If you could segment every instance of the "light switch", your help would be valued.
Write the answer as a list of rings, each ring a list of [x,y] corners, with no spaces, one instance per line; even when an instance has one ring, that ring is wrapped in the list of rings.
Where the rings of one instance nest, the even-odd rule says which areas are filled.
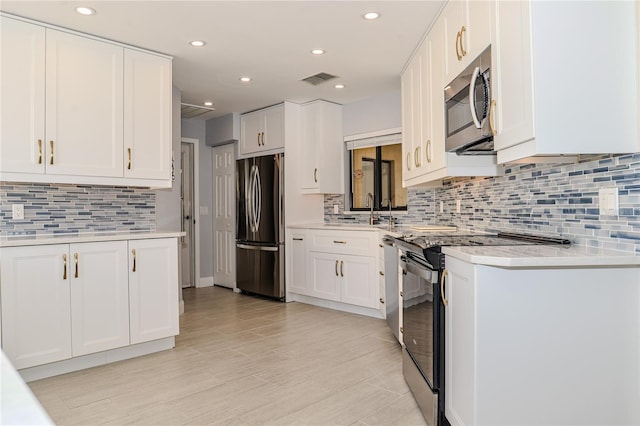
[[[619,206],[619,202],[618,189],[614,187],[615,188],[603,188],[599,189],[599,207],[600,215],[618,215]]]

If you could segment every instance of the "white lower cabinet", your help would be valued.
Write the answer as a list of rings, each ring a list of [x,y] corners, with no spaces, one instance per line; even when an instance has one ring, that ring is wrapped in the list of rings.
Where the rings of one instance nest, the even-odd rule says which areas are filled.
[[[291,231],[288,242],[287,252],[290,252],[287,263],[287,267],[289,271],[287,282],[290,291],[300,294],[309,295],[310,293],[307,285],[306,272],[306,258],[307,254],[306,245],[306,233],[302,230]]]
[[[500,424],[574,425],[593,424],[621,425],[626,424],[640,424],[640,385],[640,348],[637,343],[640,332],[640,269],[631,267],[533,268],[510,269],[471,264],[447,254],[447,273],[445,281],[445,292],[448,303],[445,309],[446,383],[445,414],[451,425]],[[594,385],[599,389],[615,389],[615,392],[594,392]]]
[[[127,241],[122,241],[70,244],[69,284],[71,288],[71,320],[72,356],[78,356],[129,345],[129,294],[127,274]]]
[[[71,317],[68,244],[30,247],[3,248],[0,252],[0,290],[2,318],[2,348],[16,369],[19,369],[66,359],[71,357]]]
[[[174,238],[162,239],[140,240],[129,241],[129,254],[130,258],[129,271],[130,334],[131,344],[134,344],[176,335],[179,331],[179,315],[178,310],[179,298],[177,260],[177,244]]]
[[[127,346],[133,344],[178,335],[177,243],[175,238],[142,240],[94,242],[0,248],[0,290],[2,338],[2,348],[16,369],[23,369]],[[134,255],[127,256],[128,248],[136,251]]]

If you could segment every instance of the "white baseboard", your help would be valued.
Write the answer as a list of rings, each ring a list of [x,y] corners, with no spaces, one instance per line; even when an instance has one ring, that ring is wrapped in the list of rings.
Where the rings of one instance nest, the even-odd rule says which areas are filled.
[[[214,285],[214,281],[213,276],[208,276],[210,277],[201,277],[198,281],[196,285],[197,288],[204,287],[210,287]]]
[[[24,381],[28,382],[97,366],[165,350],[171,349],[175,347],[175,338],[174,336],[157,340],[128,346],[60,361],[38,366],[18,370]]]
[[[309,296],[293,293],[288,293],[287,302],[294,301],[331,309],[346,312],[382,319],[383,319],[382,313],[377,309],[370,308],[332,301]]]

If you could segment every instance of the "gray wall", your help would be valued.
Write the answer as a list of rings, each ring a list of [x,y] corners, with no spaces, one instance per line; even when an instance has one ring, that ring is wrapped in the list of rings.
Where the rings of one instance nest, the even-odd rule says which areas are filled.
[[[206,278],[213,277],[213,215],[212,176],[212,149],[205,144],[206,140],[206,121],[199,119],[182,119],[182,137],[195,139],[199,139],[199,161],[198,165],[199,169],[199,176],[197,177],[199,185],[199,206],[195,206],[196,217],[199,222],[200,232],[199,236],[200,248],[200,269],[198,278]],[[208,215],[199,215],[199,207],[206,207],[208,211]]]
[[[402,123],[401,116],[401,96],[399,91],[394,91],[383,95],[348,104],[343,105],[343,134],[345,136],[382,130],[401,127]]]
[[[179,232],[181,228],[180,195],[180,174],[178,169],[179,165],[180,153],[181,123],[180,119],[181,113],[180,108],[181,98],[181,94],[178,88],[173,85],[172,126],[172,151],[174,168],[173,173],[175,177],[172,188],[166,189],[156,190],[156,230],[161,231]]]

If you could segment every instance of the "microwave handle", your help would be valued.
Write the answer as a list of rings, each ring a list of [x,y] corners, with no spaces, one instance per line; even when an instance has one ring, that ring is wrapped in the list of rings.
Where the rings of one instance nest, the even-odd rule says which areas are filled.
[[[476,112],[475,97],[475,87],[477,79],[480,75],[480,67],[476,67],[472,75],[469,87],[469,105],[472,119],[476,128],[481,129],[482,126],[479,120]]]

